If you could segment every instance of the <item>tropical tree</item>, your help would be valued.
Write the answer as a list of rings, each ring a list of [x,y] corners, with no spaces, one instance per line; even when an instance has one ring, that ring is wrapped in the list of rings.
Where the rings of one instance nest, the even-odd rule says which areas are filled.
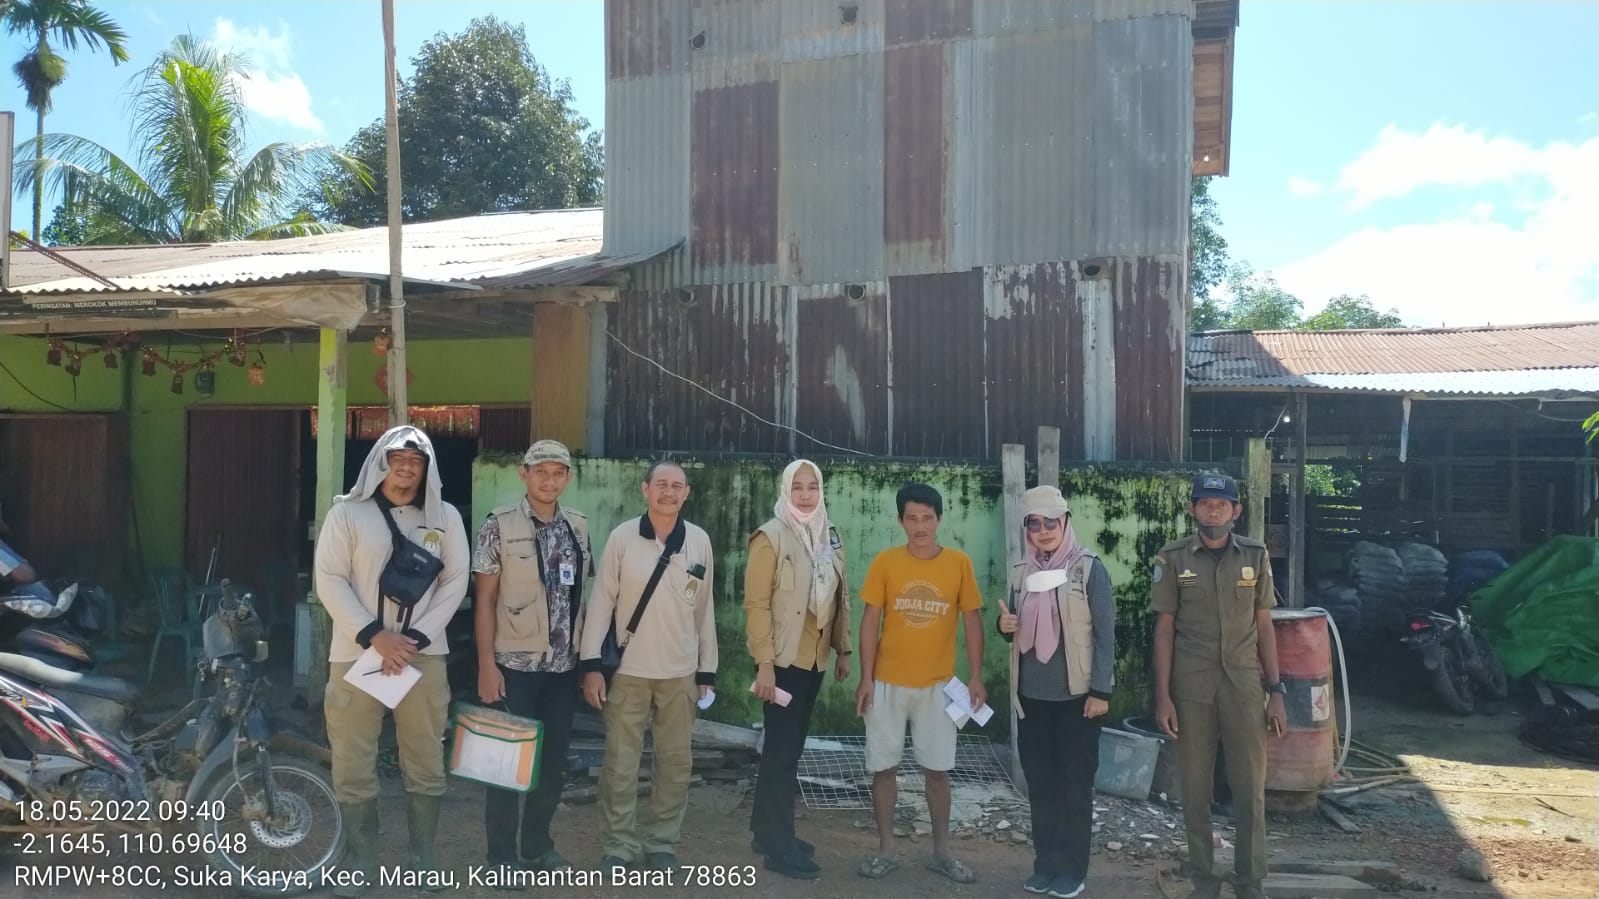
[[[475,19],[465,31],[449,37],[441,33],[425,44],[413,59],[413,75],[400,83],[397,96],[401,147],[402,215],[406,221],[426,221],[495,212],[593,205],[601,200],[604,161],[598,133],[587,133],[590,124],[574,110],[569,83],[553,79],[531,54],[524,29],[490,17]],[[373,170],[380,189],[365,193],[353,190],[347,175],[337,171],[327,180],[334,192],[332,199],[317,191],[307,196],[306,205],[326,219],[358,226],[385,223],[387,135],[384,120],[378,119],[356,132],[345,150]]]
[[[80,42],[90,49],[106,48],[118,65],[129,58],[125,48],[126,34],[109,16],[80,0],[12,0],[1,5],[6,33],[25,35],[33,46],[12,69],[25,92],[25,106],[36,113],[35,160],[43,157],[44,125],[46,115],[52,107],[52,93],[65,79],[68,69],[66,59],[57,53],[53,43],[75,52]],[[33,194],[32,236],[41,234],[42,200],[36,171]]]
[[[1391,308],[1385,312],[1377,310],[1369,296],[1363,294],[1357,297],[1344,294],[1331,299],[1320,313],[1306,320],[1297,327],[1301,330],[1326,330],[1392,328],[1403,328],[1404,323],[1396,308]]]
[[[84,215],[84,244],[204,242],[298,236],[342,230],[344,226],[315,221],[295,205],[326,165],[349,173],[351,189],[370,189],[371,177],[359,162],[325,144],[272,143],[245,157],[246,112],[238,84],[247,67],[244,59],[183,34],[134,80],[131,105],[133,145],[139,150],[135,166],[93,140],[69,134],[45,134],[37,165],[18,166],[18,189],[42,182],[49,189],[61,189],[64,206]]]

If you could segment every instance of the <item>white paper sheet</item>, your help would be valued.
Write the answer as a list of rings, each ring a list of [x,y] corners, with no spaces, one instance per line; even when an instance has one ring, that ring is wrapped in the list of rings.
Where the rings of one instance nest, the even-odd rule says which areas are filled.
[[[956,677],[952,677],[944,686],[944,693],[950,701],[945,713],[956,723],[957,728],[964,727],[967,720],[975,720],[980,726],[984,726],[992,719],[993,711],[986,701],[978,710],[973,710],[970,705],[970,692],[968,687]]]
[[[512,789],[521,789],[519,778],[523,759],[523,744],[519,742],[509,742],[482,736],[464,728],[458,728],[457,733],[459,748],[450,771],[459,776]]]
[[[421,677],[421,670],[409,665],[398,675],[384,675],[382,671],[383,659],[376,649],[368,647],[345,674],[344,680],[376,698],[390,709],[395,708]]]

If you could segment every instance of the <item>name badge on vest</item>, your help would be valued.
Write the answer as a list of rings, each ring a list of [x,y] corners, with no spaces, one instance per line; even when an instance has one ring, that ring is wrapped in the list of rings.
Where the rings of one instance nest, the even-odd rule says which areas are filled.
[[[569,561],[561,561],[559,568],[560,583],[564,586],[575,586],[575,567],[573,563]]]

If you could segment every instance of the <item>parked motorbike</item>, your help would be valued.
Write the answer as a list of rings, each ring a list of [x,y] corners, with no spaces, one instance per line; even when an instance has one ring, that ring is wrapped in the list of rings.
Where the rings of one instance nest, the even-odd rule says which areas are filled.
[[[1434,689],[1450,709],[1461,715],[1470,715],[1474,710],[1474,694],[1462,647],[1458,623],[1452,615],[1428,610],[1411,613],[1408,617],[1408,634],[1401,640],[1421,653],[1424,666],[1431,676]]]
[[[1491,645],[1472,620],[1467,607],[1462,605],[1450,613],[1430,610],[1410,613],[1408,620],[1408,634],[1403,640],[1421,653],[1425,668],[1431,673],[1433,687],[1449,708],[1462,715],[1471,714],[1476,707],[1475,694],[1478,689],[1492,698],[1503,699],[1509,695],[1508,679],[1503,667]]]
[[[90,641],[103,628],[110,597],[102,588],[85,582],[49,580],[8,587],[0,598],[0,651],[16,653],[68,671],[82,672],[91,671],[95,663]]]
[[[207,693],[146,734],[129,739],[124,731],[139,692],[124,680],[73,671],[14,652],[0,652],[0,831],[19,834],[23,850],[58,851],[66,839],[76,854],[102,855],[108,864],[127,854],[169,855],[175,851],[202,855],[220,878],[213,884],[263,896],[300,893],[320,885],[320,872],[341,858],[347,837],[327,770],[318,760],[327,750],[273,723],[267,701],[271,688],[263,672],[268,650],[249,595],[240,596],[224,581],[222,598],[203,626],[202,677]]]

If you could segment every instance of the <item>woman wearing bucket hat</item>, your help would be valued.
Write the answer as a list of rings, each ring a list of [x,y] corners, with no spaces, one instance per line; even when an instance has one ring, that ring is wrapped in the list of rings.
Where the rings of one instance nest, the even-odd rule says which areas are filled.
[[[1034,874],[1023,885],[1029,892],[1068,899],[1082,893],[1087,874],[1101,718],[1106,713],[1114,680],[1115,608],[1110,579],[1102,561],[1078,542],[1071,526],[1068,502],[1056,487],[1038,486],[1024,493],[1022,527],[1025,559],[1011,568],[1007,603],[1000,603],[999,632],[1010,644],[1011,701],[1018,714],[1018,752],[1029,786],[1035,850]]]
[[[797,879],[816,879],[820,870],[813,859],[814,847],[794,835],[794,798],[798,762],[803,750],[811,715],[832,653],[836,651],[835,677],[842,682],[851,672],[850,619],[843,547],[837,531],[828,521],[819,467],[807,460],[795,460],[783,470],[773,517],[750,536],[745,585],[748,647],[757,670],[752,692],[764,702],[764,744],[751,817],[752,849],[765,856],[767,869]]]

